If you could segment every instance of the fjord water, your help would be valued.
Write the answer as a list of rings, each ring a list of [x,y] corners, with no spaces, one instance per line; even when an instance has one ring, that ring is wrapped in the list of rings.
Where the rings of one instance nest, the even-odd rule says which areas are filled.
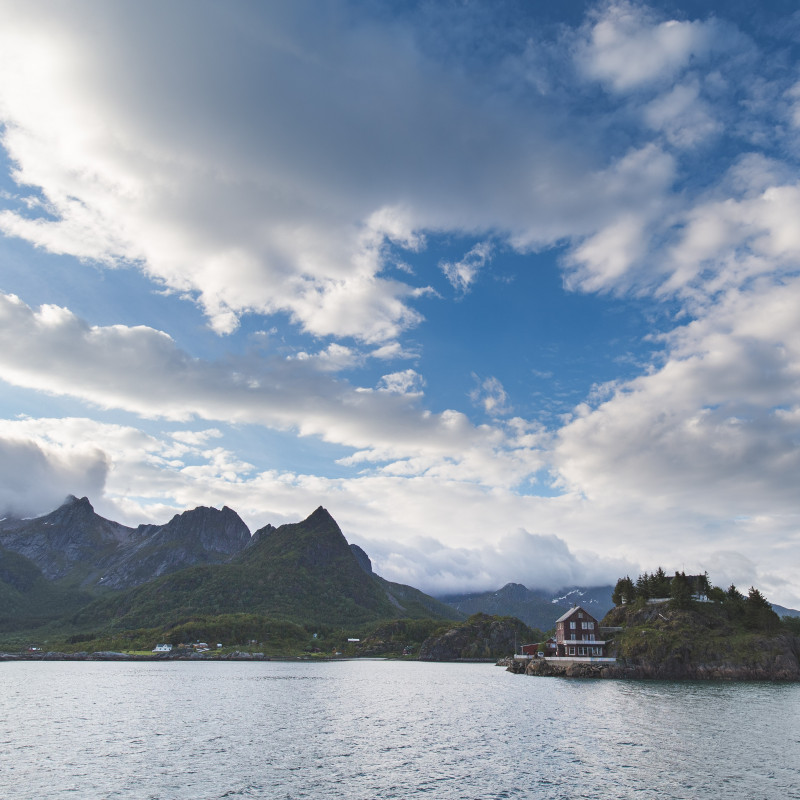
[[[0,664],[0,796],[7,798],[159,798],[381,798],[616,798],[784,800],[800,797],[800,686],[759,683],[692,683],[593,681],[516,676],[492,665],[346,661],[329,663],[245,662],[195,663],[7,662]]]

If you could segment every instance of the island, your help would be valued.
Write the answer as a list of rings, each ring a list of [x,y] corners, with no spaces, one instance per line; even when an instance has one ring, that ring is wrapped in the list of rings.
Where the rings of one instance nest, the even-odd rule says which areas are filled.
[[[615,606],[599,623],[580,606],[573,609],[575,618],[582,616],[588,626],[596,622],[597,635],[592,641],[584,631],[557,629],[555,638],[521,648],[523,652],[503,661],[510,672],[527,675],[572,677],[800,681],[800,618],[778,616],[758,589],[752,587],[745,596],[733,584],[726,590],[711,585],[707,575],[686,575],[682,572],[670,577],[660,568],[651,574],[645,573],[635,581],[626,576],[618,581],[613,596]],[[591,650],[602,654],[598,657],[586,653]]]

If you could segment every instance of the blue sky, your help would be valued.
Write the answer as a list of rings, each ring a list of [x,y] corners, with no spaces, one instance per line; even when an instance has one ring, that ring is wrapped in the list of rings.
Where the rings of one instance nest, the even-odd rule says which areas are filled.
[[[45,514],[70,493],[89,496],[99,513],[129,523],[160,521],[194,505],[231,505],[255,528],[301,519],[323,504],[384,575],[433,592],[495,588],[510,580],[547,588],[612,581],[626,572],[655,568],[705,570],[720,584],[757,585],[778,603],[800,605],[797,479],[800,468],[799,228],[800,16],[790,4],[439,2],[435,3],[310,2],[274,3],[4,3],[0,44],[0,504],[16,515]]]

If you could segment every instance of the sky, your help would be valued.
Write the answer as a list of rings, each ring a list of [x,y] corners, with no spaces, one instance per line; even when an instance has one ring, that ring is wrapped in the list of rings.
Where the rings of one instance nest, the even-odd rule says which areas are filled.
[[[758,586],[774,602],[800,608],[800,14],[791,3],[528,2],[513,0],[227,2],[130,0],[110,2],[0,2],[0,511],[25,517],[48,513],[69,494],[89,497],[98,513],[127,524],[158,523],[197,505],[234,508],[252,529],[301,520],[322,504],[384,577],[437,593],[496,589],[510,581],[544,589],[607,583],[654,568],[708,573],[716,585]]]

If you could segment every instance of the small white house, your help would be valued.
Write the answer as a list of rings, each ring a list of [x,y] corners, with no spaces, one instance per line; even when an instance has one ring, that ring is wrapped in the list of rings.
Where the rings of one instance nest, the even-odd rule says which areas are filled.
[[[158,644],[152,651],[153,653],[170,652],[172,651],[173,647],[171,644]]]

